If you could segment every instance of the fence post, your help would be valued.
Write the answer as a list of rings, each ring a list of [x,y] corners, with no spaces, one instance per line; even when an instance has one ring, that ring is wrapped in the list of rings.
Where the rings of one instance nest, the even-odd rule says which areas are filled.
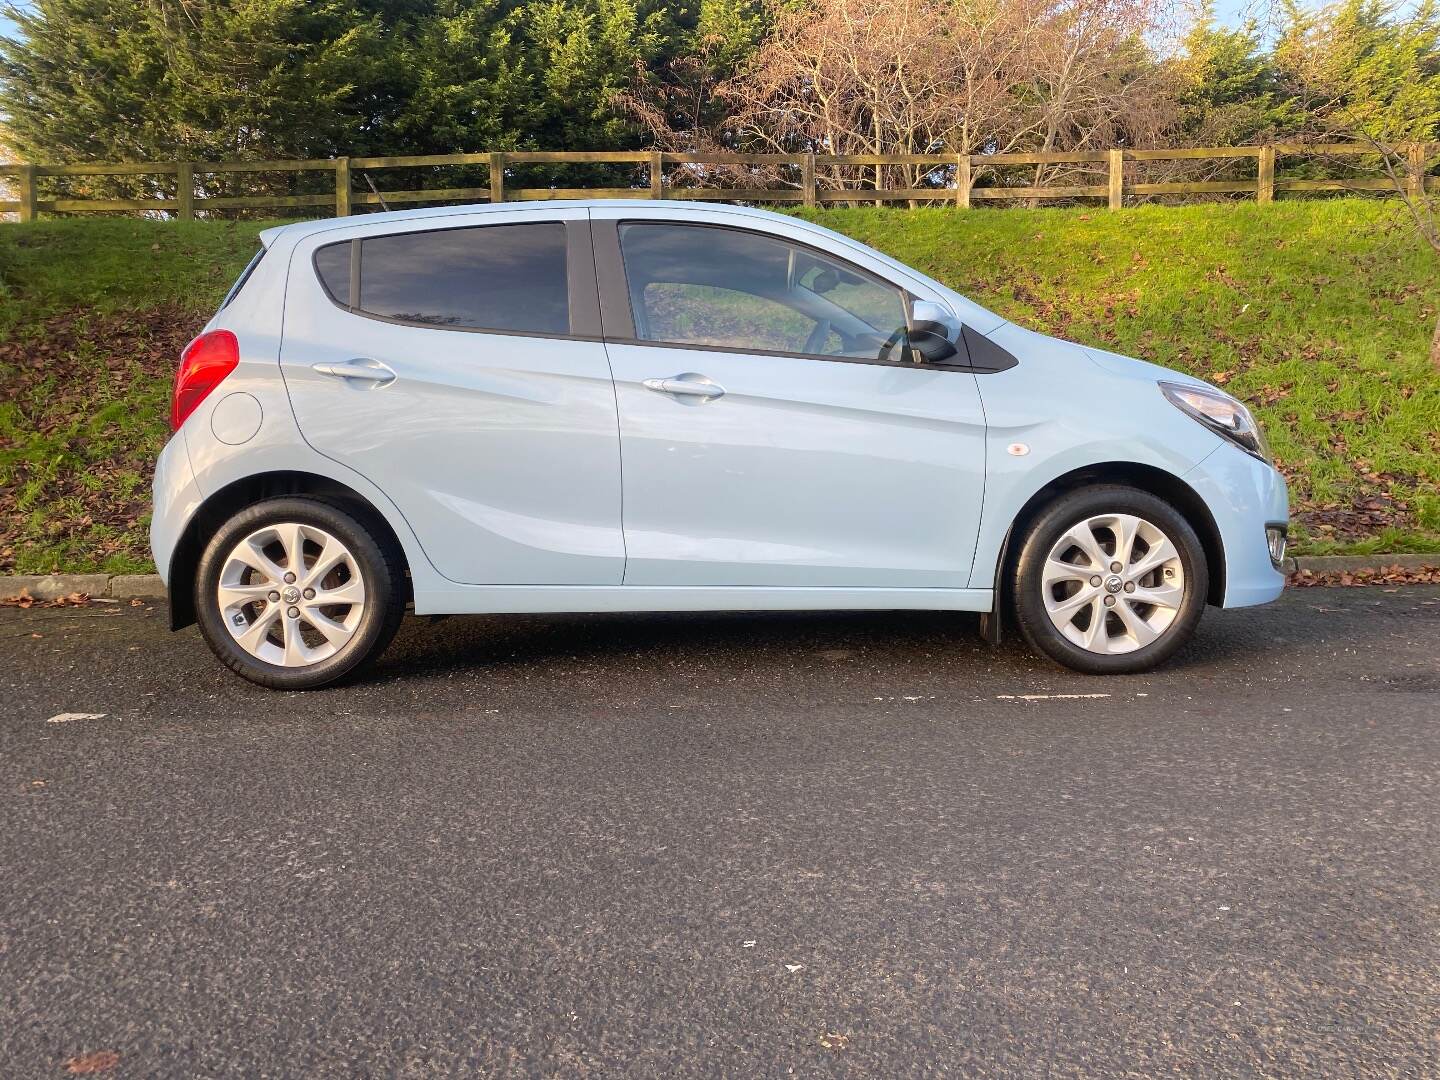
[[[1113,211],[1123,208],[1123,151],[1119,149],[1110,149],[1108,153],[1108,208]]]
[[[194,220],[194,171],[193,164],[189,162],[179,162],[176,167],[177,173],[177,219],[182,220]]]
[[[805,154],[802,160],[802,175],[803,205],[807,207],[813,207],[817,205],[817,197],[815,173],[816,154],[812,151]]]
[[[1424,143],[1410,144],[1407,150],[1408,169],[1407,184],[1407,189],[1409,196],[1412,200],[1419,200],[1423,198],[1425,191],[1426,169],[1426,148]]]
[[[956,194],[956,208],[967,209],[971,207],[971,190],[972,184],[970,155],[966,154],[957,155]]]
[[[30,222],[36,219],[36,170],[33,164],[20,165],[17,182],[19,207],[18,216],[20,222]]]
[[[500,152],[491,152],[489,162],[489,175],[490,197],[491,203],[499,203],[504,201],[504,154]]]
[[[1257,204],[1265,205],[1273,202],[1275,191],[1275,149],[1273,145],[1266,145],[1259,148],[1258,159],[1257,188]]]
[[[663,199],[663,160],[661,151],[652,151],[650,155],[649,167],[650,189],[650,199]]]
[[[351,208],[351,193],[350,160],[348,156],[336,158],[335,163],[335,215],[339,217],[350,216]]]

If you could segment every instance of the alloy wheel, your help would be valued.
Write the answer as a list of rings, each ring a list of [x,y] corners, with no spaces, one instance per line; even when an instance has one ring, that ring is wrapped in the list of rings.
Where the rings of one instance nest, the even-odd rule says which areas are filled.
[[[261,527],[237,543],[225,558],[215,591],[222,620],[238,645],[257,660],[280,667],[297,668],[319,663],[339,653],[353,638],[362,620],[366,603],[365,582],[354,554],[333,534],[310,524],[284,522]]]
[[[1127,514],[1106,514],[1089,517],[1067,530],[1052,546],[1040,577],[1045,609],[1053,625],[1069,641],[1088,652],[1110,655],[1132,652],[1152,644],[1163,636],[1179,615],[1185,596],[1185,570],[1177,545],[1158,527],[1144,518]]]

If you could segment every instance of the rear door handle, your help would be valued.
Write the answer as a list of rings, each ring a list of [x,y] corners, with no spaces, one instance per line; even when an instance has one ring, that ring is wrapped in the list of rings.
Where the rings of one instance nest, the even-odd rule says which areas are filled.
[[[370,383],[377,387],[387,385],[396,378],[394,371],[386,365],[376,360],[368,358],[359,358],[344,363],[336,364],[315,364],[311,369],[319,374],[344,379]]]
[[[696,398],[706,401],[718,398],[725,394],[725,388],[702,374],[689,372],[669,378],[655,378],[643,380],[642,384],[646,389],[683,398]]]

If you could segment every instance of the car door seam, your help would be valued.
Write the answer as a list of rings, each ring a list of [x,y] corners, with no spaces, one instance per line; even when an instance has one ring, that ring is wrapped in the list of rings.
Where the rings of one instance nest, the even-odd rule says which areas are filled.
[[[609,375],[615,414],[615,434],[618,465],[619,511],[620,536],[622,544],[622,563],[620,579],[620,587],[625,585],[629,569],[628,540],[626,536],[625,501],[625,466],[624,441],[622,436],[620,402],[613,362],[610,357],[608,343],[605,339],[604,306],[600,291],[599,262],[594,245],[594,223],[591,211],[586,208],[586,237],[591,249],[591,270],[596,279],[596,302],[600,318],[601,337],[599,342],[605,357]]]

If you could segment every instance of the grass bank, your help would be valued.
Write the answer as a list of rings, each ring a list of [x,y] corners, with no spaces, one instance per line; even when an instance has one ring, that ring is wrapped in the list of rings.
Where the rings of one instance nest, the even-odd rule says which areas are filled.
[[[1256,407],[1291,484],[1298,552],[1440,551],[1440,377],[1425,355],[1440,296],[1434,260],[1405,229],[1393,206],[1356,199],[1321,202],[1140,208],[1117,214],[1088,210],[824,210],[809,215],[930,273],[1003,315],[1038,329],[1178,368],[1221,384]],[[253,252],[260,223],[164,223],[108,219],[0,227],[0,572],[143,571],[150,462],[166,436],[165,412],[176,356]]]

